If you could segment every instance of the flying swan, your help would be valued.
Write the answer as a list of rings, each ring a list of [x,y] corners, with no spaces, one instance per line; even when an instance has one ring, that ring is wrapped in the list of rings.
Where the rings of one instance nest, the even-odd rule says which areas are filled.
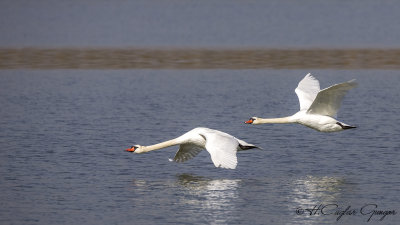
[[[344,83],[336,84],[322,90],[320,90],[320,85],[318,80],[308,73],[299,83],[295,91],[298,97],[300,105],[300,111],[291,116],[279,118],[263,118],[253,117],[244,123],[251,124],[278,123],[296,123],[301,124],[321,132],[335,132],[357,127],[348,125],[335,119],[338,110],[339,110],[341,102],[346,93],[357,85],[354,79]]]
[[[177,138],[153,145],[147,146],[135,145],[125,150],[129,152],[143,153],[168,147],[176,145],[180,145],[179,149],[176,153],[173,161],[178,162],[184,162],[194,157],[204,149],[208,151],[215,166],[227,169],[235,169],[237,165],[237,159],[236,155],[237,151],[248,150],[254,148],[258,148],[256,145],[249,144],[226,133],[212,129],[199,127],[188,132]]]

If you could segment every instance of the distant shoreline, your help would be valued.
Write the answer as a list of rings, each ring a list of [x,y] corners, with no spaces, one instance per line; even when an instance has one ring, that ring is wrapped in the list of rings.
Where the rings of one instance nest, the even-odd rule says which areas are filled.
[[[400,69],[400,49],[357,48],[353,49],[318,48],[292,49],[248,49],[242,48],[234,49],[220,48],[222,49],[202,48],[86,48],[0,48],[0,69],[396,69]]]

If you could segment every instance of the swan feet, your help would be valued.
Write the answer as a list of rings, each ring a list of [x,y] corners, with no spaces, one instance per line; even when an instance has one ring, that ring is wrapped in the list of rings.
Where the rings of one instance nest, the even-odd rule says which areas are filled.
[[[355,126],[346,125],[342,124],[339,122],[335,123],[341,127],[341,128],[345,130],[345,129],[349,129],[356,128]]]

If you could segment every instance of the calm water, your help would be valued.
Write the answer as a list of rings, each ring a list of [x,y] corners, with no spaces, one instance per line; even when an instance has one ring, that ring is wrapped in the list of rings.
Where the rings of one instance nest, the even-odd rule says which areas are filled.
[[[373,216],[369,224],[398,224],[400,220],[400,170],[399,166],[400,130],[397,122],[400,109],[398,85],[400,81],[399,71],[381,70],[310,70],[321,81],[321,87],[356,78],[360,87],[348,92],[338,116],[344,122],[358,126],[357,129],[332,134],[320,133],[299,125],[280,125],[250,126],[242,123],[251,116],[279,116],[288,115],[298,110],[298,104],[294,89],[301,78],[309,71],[297,70],[49,70],[2,70],[0,78],[0,224],[235,224],[331,224],[336,222],[338,215],[297,215],[296,210],[309,209],[321,205],[338,204],[338,209],[344,210],[349,206],[357,211],[357,215],[346,215],[340,218],[338,224],[365,224],[370,215],[361,215],[360,210],[365,204],[364,213],[371,210],[377,205],[379,210],[395,210],[398,215],[389,215],[379,222],[380,216]],[[125,148],[133,144],[149,145],[176,137],[198,125],[224,131],[263,148],[238,154],[239,163],[236,170],[215,169],[206,151],[186,163],[179,164],[168,161],[178,148],[174,147],[142,155],[123,152]]]

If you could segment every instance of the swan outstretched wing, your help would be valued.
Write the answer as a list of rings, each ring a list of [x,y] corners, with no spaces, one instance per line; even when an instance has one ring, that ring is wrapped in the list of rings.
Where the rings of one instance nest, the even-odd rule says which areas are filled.
[[[319,81],[315,78],[309,73],[299,82],[297,89],[296,87],[295,92],[297,95],[299,100],[300,106],[300,110],[307,110],[312,104],[317,95],[320,90],[320,86]]]
[[[176,153],[174,158],[173,161],[178,162],[184,162],[194,157],[200,153],[203,149],[193,144],[189,143],[185,144],[181,144],[179,149]]]
[[[237,165],[237,159],[236,154],[239,143],[236,138],[232,136],[222,132],[208,132],[201,134],[206,140],[206,144],[205,146],[207,151],[208,151],[215,166],[228,169],[235,169]]]
[[[332,117],[336,117],[337,112],[339,109],[343,98],[349,90],[357,86],[355,79],[350,81],[333,85],[320,91],[312,104],[308,110],[307,113],[323,115],[331,116]]]

